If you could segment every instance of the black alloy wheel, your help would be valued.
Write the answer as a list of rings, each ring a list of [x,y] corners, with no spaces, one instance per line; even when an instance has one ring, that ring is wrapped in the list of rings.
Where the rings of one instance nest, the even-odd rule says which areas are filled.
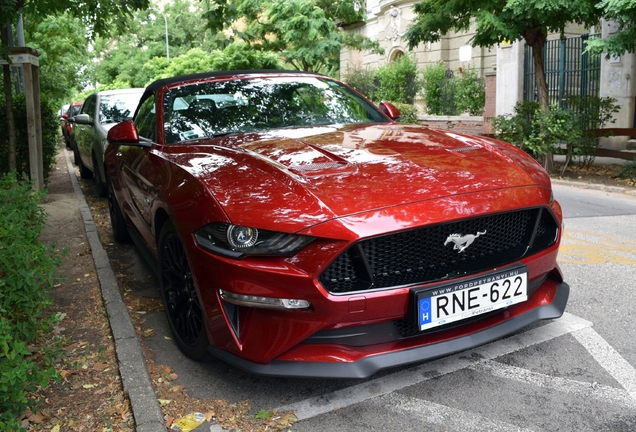
[[[209,344],[203,320],[202,310],[186,254],[181,241],[171,222],[166,222],[161,231],[158,251],[161,292],[165,310],[172,332],[180,349],[189,357],[194,360],[201,360],[207,357],[207,348]]]

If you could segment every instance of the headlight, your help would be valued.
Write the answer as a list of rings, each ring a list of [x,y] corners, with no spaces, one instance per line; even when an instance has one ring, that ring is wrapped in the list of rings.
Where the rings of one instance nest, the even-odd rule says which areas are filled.
[[[212,223],[195,232],[194,235],[197,245],[211,252],[235,259],[240,259],[246,256],[292,256],[313,241],[315,237],[281,233],[225,223]]]

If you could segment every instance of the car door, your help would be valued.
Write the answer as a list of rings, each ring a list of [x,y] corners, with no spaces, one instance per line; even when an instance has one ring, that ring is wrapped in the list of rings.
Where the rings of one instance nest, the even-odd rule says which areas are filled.
[[[125,193],[125,200],[128,204],[123,209],[149,246],[154,249],[155,245],[153,233],[154,222],[153,217],[158,190],[157,185],[161,184],[161,174],[153,154],[154,150],[156,133],[156,111],[153,97],[149,97],[140,107],[135,122],[141,140],[154,144],[150,147],[144,148],[137,146],[120,146],[116,154],[117,166],[120,171]]]
[[[82,107],[80,114],[87,114],[89,117],[89,124],[82,124],[76,123],[73,132],[75,143],[77,147],[78,155],[81,159],[82,163],[92,171],[94,172],[92,160],[92,147],[95,136],[95,130],[97,99],[97,93],[88,97]]]

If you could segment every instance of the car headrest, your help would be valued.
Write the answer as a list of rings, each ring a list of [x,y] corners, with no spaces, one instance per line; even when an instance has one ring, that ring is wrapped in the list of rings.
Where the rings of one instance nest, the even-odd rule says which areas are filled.
[[[188,108],[188,110],[194,110],[198,111],[205,110],[215,110],[216,108],[216,104],[214,100],[210,99],[194,99],[190,104]]]

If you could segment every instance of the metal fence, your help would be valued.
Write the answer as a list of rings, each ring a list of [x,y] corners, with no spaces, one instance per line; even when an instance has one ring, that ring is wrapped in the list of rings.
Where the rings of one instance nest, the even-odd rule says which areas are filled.
[[[568,108],[568,98],[577,97],[598,96],[600,87],[600,66],[601,60],[600,56],[591,56],[584,52],[588,39],[601,36],[599,34],[584,35],[581,36],[550,40],[544,44],[544,64],[550,104],[555,104],[562,108]],[[537,100],[533,54],[532,47],[526,46],[524,56],[524,100]]]

